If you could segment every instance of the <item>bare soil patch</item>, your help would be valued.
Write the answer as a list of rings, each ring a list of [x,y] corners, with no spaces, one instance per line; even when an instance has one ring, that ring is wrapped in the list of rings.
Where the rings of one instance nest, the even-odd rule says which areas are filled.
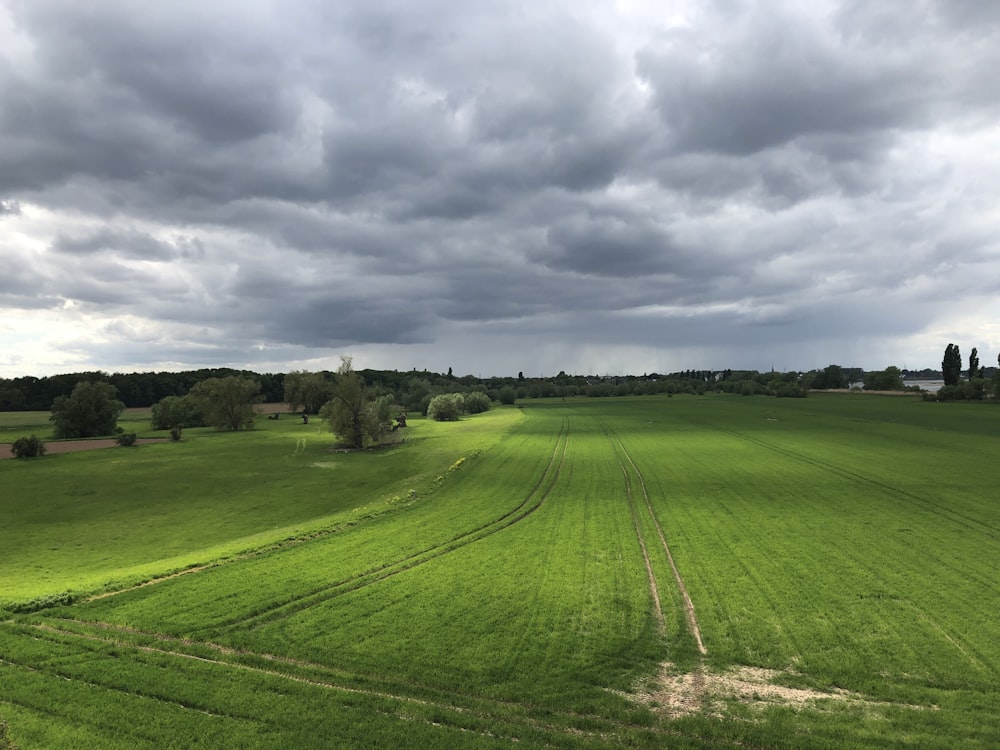
[[[95,439],[51,441],[45,443],[46,455],[51,455],[113,447],[117,447],[116,439],[112,438],[102,439]],[[0,444],[0,459],[12,459],[11,444]],[[165,442],[168,438],[141,438],[136,441],[137,445]]]
[[[680,673],[669,663],[665,663],[658,678],[653,684],[645,686],[628,697],[667,717],[675,718],[695,713],[722,715],[726,701],[735,700],[751,705],[763,706],[782,704],[800,707],[815,701],[831,700],[871,705],[878,704],[860,694],[838,689],[822,691],[776,685],[773,681],[783,673],[777,670],[742,666],[720,673],[711,672],[700,666],[692,672]]]

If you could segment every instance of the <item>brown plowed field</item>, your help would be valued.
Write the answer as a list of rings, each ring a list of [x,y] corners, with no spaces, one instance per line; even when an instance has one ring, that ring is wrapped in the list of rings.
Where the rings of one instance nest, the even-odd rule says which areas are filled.
[[[83,451],[117,446],[115,438],[102,439],[70,440],[45,442],[46,455]],[[13,458],[10,444],[0,444],[0,459],[8,459]],[[137,440],[137,444],[144,444],[164,442],[167,438],[141,438]]]

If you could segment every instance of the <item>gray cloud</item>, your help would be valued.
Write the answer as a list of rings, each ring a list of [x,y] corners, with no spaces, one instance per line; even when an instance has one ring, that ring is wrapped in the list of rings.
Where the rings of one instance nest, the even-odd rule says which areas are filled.
[[[976,2],[768,4],[737,0],[679,3],[673,16],[588,3],[480,4],[443,0],[426,3],[225,2],[142,5],[116,0],[88,9],[67,0],[38,0],[5,8],[0,31],[0,196],[0,244],[10,269],[0,276],[0,306],[44,330],[61,308],[72,311],[82,342],[72,350],[94,366],[281,363],[289,368],[346,350],[367,351],[384,366],[445,368],[460,361],[504,363],[503,349],[531,339],[536,357],[562,356],[582,370],[620,361],[625,370],[763,366],[780,350],[794,367],[824,366],[844,353],[879,368],[898,341],[936,351],[933,327],[981,325],[980,351],[1000,346],[1000,330],[989,329],[998,258],[995,199],[1000,105],[1000,13]],[[961,291],[967,298],[964,322],[946,323],[957,311],[941,302]],[[561,342],[546,354],[545,335]]]
[[[145,232],[134,231],[120,231],[105,227],[88,235],[73,237],[58,234],[52,246],[53,251],[70,255],[84,256],[98,254],[111,254],[126,258],[154,261],[168,261],[179,258],[194,258],[203,256],[205,252],[204,245],[199,239],[180,236],[167,241],[160,240]]]

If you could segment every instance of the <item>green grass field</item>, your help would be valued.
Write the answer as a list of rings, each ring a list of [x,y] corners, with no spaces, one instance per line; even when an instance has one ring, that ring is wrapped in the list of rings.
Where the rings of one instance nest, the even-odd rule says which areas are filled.
[[[995,747],[1000,744],[1000,603],[999,410],[990,404],[937,404],[906,398],[815,394],[802,400],[755,397],[660,397],[529,402],[524,409],[500,409],[448,425],[412,419],[405,443],[372,453],[334,453],[322,426],[263,420],[253,432],[234,434],[190,430],[177,442],[0,463],[0,506],[5,526],[0,555],[0,715],[21,747],[160,748],[414,747],[736,747]],[[0,414],[0,438],[30,425]]]

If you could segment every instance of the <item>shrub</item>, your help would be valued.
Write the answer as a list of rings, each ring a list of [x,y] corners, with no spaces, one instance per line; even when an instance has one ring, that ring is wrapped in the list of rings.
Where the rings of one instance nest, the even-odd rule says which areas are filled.
[[[940,388],[936,394],[936,400],[941,401],[966,400],[981,400],[985,399],[987,390],[987,380],[977,378],[969,381],[964,381],[957,385],[947,385]]]
[[[124,431],[120,431],[116,438],[117,446],[126,447],[131,447],[137,445],[137,437],[136,433],[125,433]]]
[[[451,393],[435,396],[430,402],[427,412],[428,417],[437,421],[457,421],[464,410],[464,400],[462,394]]]
[[[22,437],[16,440],[12,445],[10,449],[15,458],[30,458],[44,456],[46,449],[44,442],[34,434],[29,437]]]
[[[499,390],[497,399],[501,404],[508,405],[513,405],[515,402],[517,397],[517,393],[513,387],[509,386],[505,386]]]
[[[474,391],[464,394],[464,409],[467,413],[472,414],[482,413],[488,411],[491,406],[491,402],[489,396],[485,393],[481,391]]]
[[[779,398],[804,398],[808,396],[808,391],[798,383],[782,382],[777,382],[773,387],[774,395]]]

